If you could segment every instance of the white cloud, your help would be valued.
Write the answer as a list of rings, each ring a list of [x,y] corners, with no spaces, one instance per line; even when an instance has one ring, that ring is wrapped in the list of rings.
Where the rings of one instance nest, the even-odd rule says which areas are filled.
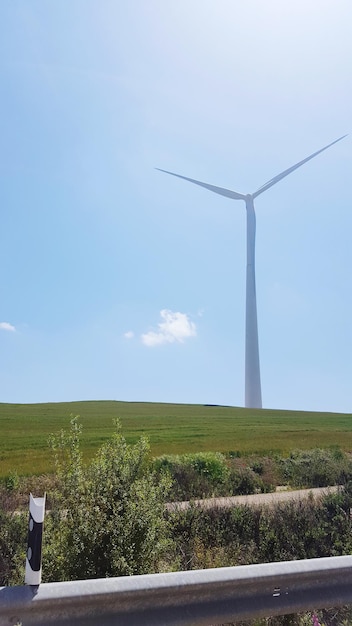
[[[11,332],[15,332],[15,330],[16,330],[14,326],[7,322],[0,322],[0,330],[10,331]]]
[[[127,339],[132,339],[134,336],[134,332],[132,331],[128,331],[124,333],[124,337]]]
[[[158,330],[149,332],[141,335],[141,339],[144,344],[149,347],[170,343],[178,342],[183,343],[186,338],[196,336],[196,325],[190,320],[186,314],[179,312],[174,312],[164,309],[159,312],[162,320],[158,325]]]

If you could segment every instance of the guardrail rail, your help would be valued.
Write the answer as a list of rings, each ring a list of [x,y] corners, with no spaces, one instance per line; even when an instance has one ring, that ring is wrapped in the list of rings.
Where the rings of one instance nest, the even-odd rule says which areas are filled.
[[[0,587],[0,626],[13,626],[20,623],[24,626],[46,625],[105,626],[115,625],[124,626],[210,626],[254,618],[300,612],[327,607],[336,607],[352,603],[352,556],[342,556],[270,563],[202,570],[67,582],[47,583],[36,586]]]

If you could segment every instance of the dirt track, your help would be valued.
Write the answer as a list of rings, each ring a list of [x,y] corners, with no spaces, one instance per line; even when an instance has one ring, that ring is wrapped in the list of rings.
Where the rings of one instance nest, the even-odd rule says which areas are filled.
[[[335,493],[340,487],[328,487],[309,489],[303,489],[291,491],[281,490],[271,493],[226,497],[212,498],[192,501],[192,504],[204,509],[219,508],[229,508],[240,505],[259,506],[265,505],[269,506],[278,502],[282,502],[290,500],[303,500],[309,497],[318,498],[323,495],[330,493]],[[176,502],[167,504],[166,508],[171,511],[176,510],[187,510],[191,505],[190,501]]]

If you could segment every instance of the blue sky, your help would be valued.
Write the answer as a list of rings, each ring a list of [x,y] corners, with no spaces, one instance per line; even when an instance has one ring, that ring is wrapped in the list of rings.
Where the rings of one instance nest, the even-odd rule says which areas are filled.
[[[128,0],[62,0],[2,0],[0,10],[0,85],[1,107],[0,192],[1,203],[0,356],[0,402],[37,402],[100,399],[244,405],[245,206],[154,170],[160,168],[245,193],[253,191],[271,177],[351,130],[352,92],[351,0],[247,0]],[[351,253],[352,214],[350,189],[352,150],[351,135],[257,198],[257,292],[263,407],[352,412]]]

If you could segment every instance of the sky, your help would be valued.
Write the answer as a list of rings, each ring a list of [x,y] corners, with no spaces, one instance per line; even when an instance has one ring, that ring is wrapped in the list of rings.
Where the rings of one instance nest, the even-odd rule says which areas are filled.
[[[346,133],[351,133],[352,89],[352,3],[348,0],[145,0],[61,0],[2,0],[0,8],[0,207],[0,402],[20,403],[98,400],[244,405],[244,350],[246,239],[245,203],[228,199],[155,170],[159,168],[248,194],[282,171]],[[352,412],[351,190],[352,138],[351,134],[257,198],[256,278],[263,407],[277,409]]]

